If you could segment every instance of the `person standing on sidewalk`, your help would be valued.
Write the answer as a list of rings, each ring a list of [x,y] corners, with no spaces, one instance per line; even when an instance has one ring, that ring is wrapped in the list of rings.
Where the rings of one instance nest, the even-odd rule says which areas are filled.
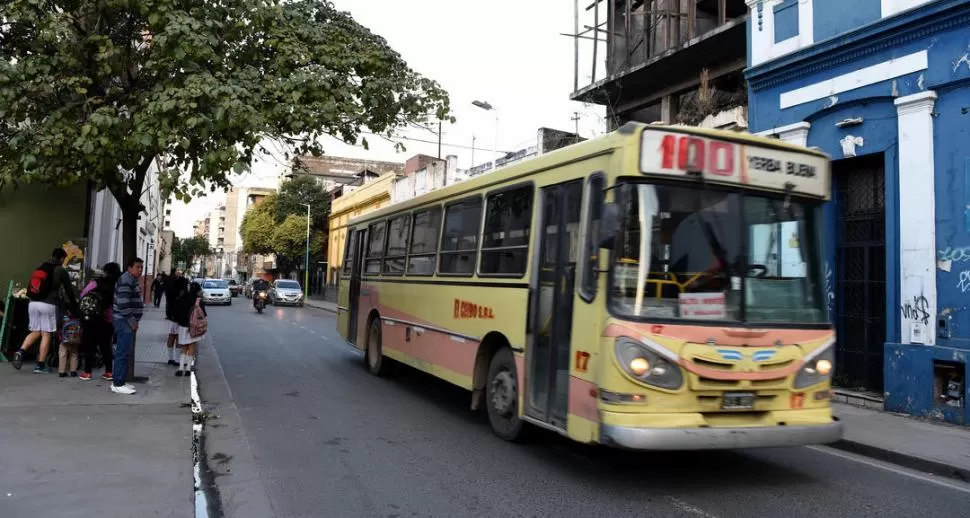
[[[127,263],[127,270],[120,278],[116,284],[113,303],[113,324],[115,329],[116,345],[116,350],[114,359],[112,392],[120,394],[130,395],[136,392],[135,388],[127,382],[129,357],[131,353],[132,347],[144,309],[144,304],[139,285],[139,280],[143,272],[144,262],[141,258],[134,258]]]
[[[181,355],[179,365],[175,375],[180,377],[189,375],[190,370],[194,370],[196,351],[196,343],[204,339],[207,326],[207,313],[201,299],[201,287],[198,283],[192,282],[188,289],[176,302],[174,312],[179,328],[179,334],[178,339],[181,350]],[[201,321],[197,321],[197,309],[200,313]],[[201,329],[193,328],[200,325]]]
[[[52,335],[58,331],[58,308],[66,299],[73,309],[77,305],[70,277],[62,265],[68,254],[63,248],[55,248],[49,261],[41,265],[33,272],[27,291],[30,300],[28,310],[30,332],[19,349],[15,352],[12,364],[17,371],[22,367],[24,355],[40,339],[40,349],[34,373],[47,373],[46,362],[51,347]]]
[[[166,320],[170,322],[170,327],[167,342],[168,364],[174,366],[178,366],[178,349],[176,348],[179,332],[179,326],[174,315],[174,312],[177,301],[188,288],[188,280],[181,276],[180,272],[173,269],[172,274],[168,279],[166,283],[165,293],[166,301]]]
[[[153,299],[153,303],[156,308],[160,307],[162,296],[165,291],[168,279],[166,274],[164,272],[155,278],[151,286],[152,295]]]
[[[103,266],[103,276],[90,282],[82,292],[80,305],[83,316],[82,346],[84,353],[84,371],[79,375],[79,379],[83,381],[91,380],[96,361],[98,351],[100,351],[104,366],[104,372],[101,378],[107,381],[112,381],[113,358],[112,343],[114,332],[112,320],[112,310],[115,287],[117,282],[121,275],[121,269],[118,263],[110,262]],[[97,305],[96,309],[86,309],[87,305]]]

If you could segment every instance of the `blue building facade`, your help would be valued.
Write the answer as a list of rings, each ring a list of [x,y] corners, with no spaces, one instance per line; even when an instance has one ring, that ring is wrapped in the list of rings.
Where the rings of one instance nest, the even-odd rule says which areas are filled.
[[[836,385],[883,395],[886,409],[970,425],[968,370],[970,362],[970,0],[747,0],[750,13],[748,21],[748,51],[749,125],[752,132],[822,149],[833,158],[832,201],[826,205],[826,281],[831,316],[838,332]]]

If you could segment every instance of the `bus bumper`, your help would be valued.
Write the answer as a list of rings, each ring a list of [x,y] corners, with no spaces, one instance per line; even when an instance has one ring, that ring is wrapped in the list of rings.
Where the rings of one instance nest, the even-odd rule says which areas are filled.
[[[601,442],[607,445],[628,449],[643,450],[704,450],[794,446],[831,443],[840,440],[843,435],[843,424],[834,416],[831,423],[815,425],[722,428],[718,427],[692,428],[640,428],[602,424],[601,429]]]

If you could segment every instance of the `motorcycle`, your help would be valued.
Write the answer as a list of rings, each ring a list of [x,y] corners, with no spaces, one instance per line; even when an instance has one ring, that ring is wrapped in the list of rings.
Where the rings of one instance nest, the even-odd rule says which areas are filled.
[[[257,312],[261,314],[265,306],[267,295],[268,294],[264,291],[259,292],[255,302],[255,307]]]

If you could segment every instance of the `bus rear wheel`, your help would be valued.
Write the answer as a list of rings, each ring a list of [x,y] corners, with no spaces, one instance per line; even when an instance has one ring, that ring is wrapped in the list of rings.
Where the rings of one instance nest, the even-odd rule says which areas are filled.
[[[513,354],[509,348],[503,348],[496,351],[491,360],[489,368],[486,386],[486,404],[489,421],[493,431],[496,435],[504,440],[514,442],[523,441],[526,437],[526,423],[519,418],[517,375]]]
[[[382,353],[382,334],[381,321],[380,317],[376,317],[371,322],[369,330],[365,359],[368,370],[373,374],[379,376],[385,376],[390,372],[389,363]]]

